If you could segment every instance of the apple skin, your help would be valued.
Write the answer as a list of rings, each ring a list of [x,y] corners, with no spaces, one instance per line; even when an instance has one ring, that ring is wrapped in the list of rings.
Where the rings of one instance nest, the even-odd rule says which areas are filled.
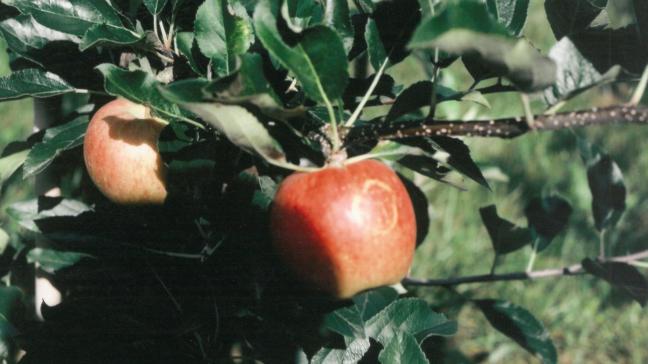
[[[157,142],[165,123],[151,117],[147,107],[122,99],[116,99],[103,106],[95,113],[90,122],[84,140],[84,159],[87,170],[91,178],[100,191],[110,200],[120,205],[162,205],[167,195],[166,182],[166,168],[157,149]]]
[[[348,298],[363,290],[380,286],[397,283],[407,274],[412,262],[416,240],[416,223],[413,205],[405,187],[395,173],[383,163],[371,159],[339,167],[328,167],[315,172],[292,174],[280,184],[271,209],[271,231],[274,247],[281,260],[301,279],[336,298]]]

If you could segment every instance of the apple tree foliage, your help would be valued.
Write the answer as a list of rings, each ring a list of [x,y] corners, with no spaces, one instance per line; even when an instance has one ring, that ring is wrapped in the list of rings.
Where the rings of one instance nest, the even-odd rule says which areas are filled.
[[[549,108],[603,83],[637,81],[648,61],[648,9],[645,2],[628,0],[546,0],[544,8],[557,44],[545,55],[522,35],[529,9],[529,0],[204,0],[4,0],[0,5],[0,31],[8,48],[12,73],[0,79],[0,100],[32,97],[45,106],[52,125],[6,147],[0,157],[0,182],[4,186],[44,174],[57,180],[65,197],[41,197],[13,204],[6,211],[19,229],[0,233],[3,285],[0,289],[0,350],[7,361],[30,363],[220,363],[232,362],[296,363],[428,363],[458,356],[446,343],[462,324],[445,316],[450,305],[470,304],[480,310],[491,326],[546,363],[558,362],[549,331],[526,309],[512,302],[483,297],[464,297],[449,304],[421,300],[412,289],[380,287],[339,303],[310,289],[284,269],[269,247],[268,210],[278,183],[295,168],[322,166],[334,148],[343,147],[350,157],[373,154],[401,171],[417,211],[419,243],[424,241],[429,223],[425,195],[407,176],[420,175],[451,185],[458,174],[490,188],[466,145],[451,131],[434,129],[436,105],[447,102],[488,104],[483,95],[510,92],[532,96]],[[116,206],[100,196],[84,172],[81,147],[88,120],[94,110],[116,96],[149,106],[155,115],[168,121],[157,146],[169,170],[169,196],[163,207]],[[550,195],[527,201],[527,226],[517,226],[499,215],[495,205],[479,210],[497,257],[527,247],[540,254],[567,226],[572,209],[565,197]],[[623,174],[610,155],[582,140],[580,148],[591,190],[593,219],[598,230],[612,230],[626,208]],[[643,305],[648,299],[648,282],[637,269],[626,263],[586,258],[579,270],[618,286]],[[44,320],[35,319],[28,272],[35,266],[62,290],[63,302],[55,306],[40,305]],[[441,83],[446,68],[458,64],[476,81],[472,87],[454,91]],[[385,72],[412,57],[426,72],[406,84]],[[474,126],[475,135],[508,137],[497,125]],[[523,114],[519,122],[501,126],[529,130]],[[374,113],[359,113],[370,106]]]

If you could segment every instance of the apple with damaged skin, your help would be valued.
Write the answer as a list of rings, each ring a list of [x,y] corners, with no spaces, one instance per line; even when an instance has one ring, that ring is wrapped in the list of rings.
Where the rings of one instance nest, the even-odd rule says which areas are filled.
[[[395,172],[382,163],[374,160],[365,160],[340,166],[329,166],[314,172],[298,172],[289,176],[280,184],[271,209],[271,230],[274,247],[281,260],[302,280],[337,298],[348,298],[361,291],[380,286],[398,283],[407,273],[412,262],[416,240],[416,221],[412,202],[405,187]]]
[[[95,113],[90,122],[84,140],[84,159],[87,170],[91,178],[100,191],[110,200],[120,205],[158,205],[163,203],[167,195],[166,182],[166,169],[157,148],[157,142],[160,134],[166,123],[151,116],[148,108],[124,99],[116,99],[103,106]]]

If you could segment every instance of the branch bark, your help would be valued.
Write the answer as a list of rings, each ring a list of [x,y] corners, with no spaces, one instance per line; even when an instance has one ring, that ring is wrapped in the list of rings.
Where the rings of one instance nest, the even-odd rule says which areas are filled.
[[[539,270],[528,272],[516,272],[500,274],[491,274],[475,275],[442,279],[423,279],[408,277],[404,279],[401,283],[406,286],[454,286],[462,284],[508,281],[519,280],[533,280],[543,278],[569,276],[585,274],[581,264],[575,264],[558,268]],[[600,262],[615,262],[632,263],[648,257],[648,250],[644,250],[639,252],[627,255],[605,258],[597,258],[596,260]]]
[[[528,126],[524,117],[520,117],[472,121],[445,121],[432,119],[384,124],[378,123],[370,124],[350,130],[342,130],[347,145],[375,140],[388,140],[414,137],[451,136],[515,138],[530,131],[553,131],[566,128],[592,126],[596,125],[637,123],[642,124],[648,123],[648,107],[644,106],[624,105],[616,105],[601,108],[536,116],[532,126]]]

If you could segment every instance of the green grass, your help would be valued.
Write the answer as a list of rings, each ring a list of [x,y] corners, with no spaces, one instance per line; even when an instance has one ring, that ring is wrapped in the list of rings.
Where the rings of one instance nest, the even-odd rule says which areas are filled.
[[[574,208],[568,227],[536,260],[535,269],[554,268],[575,263],[588,256],[597,256],[599,237],[593,226],[591,211],[591,197],[587,183],[586,171],[577,150],[573,133],[569,131],[550,133],[533,133],[510,141],[495,139],[465,139],[478,163],[490,178],[492,192],[471,183],[469,191],[463,192],[443,184],[428,182],[422,184],[429,199],[432,221],[427,240],[417,251],[412,276],[439,278],[489,273],[493,257],[491,243],[479,216],[478,208],[495,203],[501,216],[526,226],[523,211],[526,203],[534,196],[556,193],[568,199]],[[517,282],[485,283],[458,286],[457,291],[469,297],[505,299],[528,309],[546,325],[558,350],[560,363],[648,363],[648,320],[642,319],[643,309],[604,283],[585,276]],[[610,253],[621,254],[646,248],[648,233],[648,186],[644,181],[648,167],[648,154],[643,152],[648,135],[648,128],[637,126],[618,126],[578,130],[578,134],[606,149],[617,162],[624,173],[628,193],[626,213],[618,226],[607,238]],[[489,351],[488,363],[526,363],[532,360],[530,355],[507,338],[493,329],[478,311],[468,304],[447,313],[459,321],[459,331],[452,344],[469,356]],[[465,117],[491,118],[522,114],[521,102],[515,94],[490,96],[491,109],[475,105],[449,104],[438,109],[440,115],[450,118]],[[536,46],[546,52],[554,42],[541,9],[542,2],[534,1],[525,33]],[[601,88],[587,93],[570,102],[568,109],[625,102],[629,97],[626,89]],[[530,247],[505,257],[497,269],[498,273],[525,270],[531,252]],[[458,62],[443,79],[444,85],[459,89],[465,88],[471,82]],[[421,288],[416,291],[433,303],[438,303],[448,298],[448,291],[441,288]],[[416,64],[410,64],[393,71],[396,76],[416,68]]]

